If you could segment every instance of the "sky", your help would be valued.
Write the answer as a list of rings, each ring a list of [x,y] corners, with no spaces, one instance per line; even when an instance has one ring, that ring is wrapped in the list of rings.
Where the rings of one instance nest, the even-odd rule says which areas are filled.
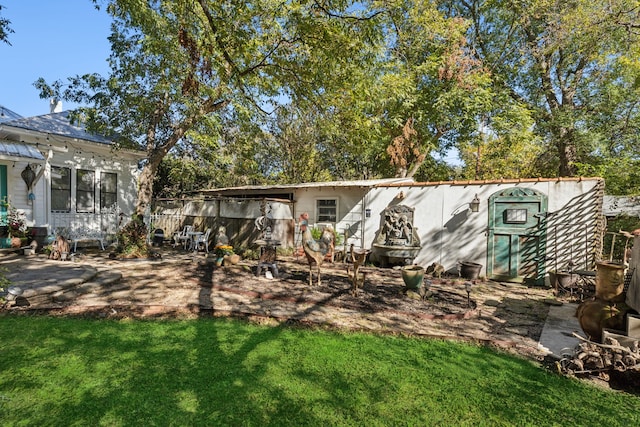
[[[11,45],[0,43],[0,104],[9,109],[25,117],[40,115],[50,113],[49,100],[39,98],[39,92],[32,84],[42,76],[48,84],[58,80],[66,81],[67,77],[89,73],[98,73],[104,76],[108,75],[109,69],[107,62],[110,52],[110,46],[107,38],[110,33],[111,17],[103,10],[96,10],[91,0],[0,0],[2,17],[11,21],[10,28],[15,32],[8,35],[8,39]],[[63,102],[63,110],[71,109],[78,105]]]
[[[104,9],[96,10],[92,0],[0,0],[2,17],[11,21],[10,27],[14,32],[7,36],[11,45],[0,42],[0,104],[22,116],[29,117],[50,113],[49,99],[40,99],[38,90],[32,84],[41,77],[50,84],[57,80],[65,82],[68,77],[90,73],[97,73],[107,77],[110,71],[107,62],[110,52],[110,45],[107,39],[110,33],[111,18]],[[446,156],[446,161],[455,164],[458,158],[454,151]],[[71,110],[79,105],[63,101],[63,110]]]

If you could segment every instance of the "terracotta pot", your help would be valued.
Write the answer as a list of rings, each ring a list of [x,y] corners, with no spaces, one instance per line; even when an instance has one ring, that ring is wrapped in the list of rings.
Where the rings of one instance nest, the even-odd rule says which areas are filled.
[[[624,266],[620,264],[605,262],[600,262],[596,264],[596,280],[595,289],[596,297],[606,301],[624,301],[624,297],[623,293],[624,287]]]
[[[11,248],[20,248],[22,245],[22,241],[20,238],[16,237],[12,237],[11,240]]]

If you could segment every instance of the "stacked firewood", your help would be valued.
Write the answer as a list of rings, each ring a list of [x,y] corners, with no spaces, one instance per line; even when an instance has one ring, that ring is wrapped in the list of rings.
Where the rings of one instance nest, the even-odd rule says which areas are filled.
[[[610,336],[606,336],[603,344],[588,340],[576,334],[573,334],[582,341],[575,347],[573,355],[567,355],[556,363],[557,368],[560,373],[565,375],[581,377],[595,375],[606,380],[612,371],[616,371],[623,372],[633,370],[640,374],[640,349],[638,344],[638,340],[632,340],[630,346],[623,345],[616,339]]]

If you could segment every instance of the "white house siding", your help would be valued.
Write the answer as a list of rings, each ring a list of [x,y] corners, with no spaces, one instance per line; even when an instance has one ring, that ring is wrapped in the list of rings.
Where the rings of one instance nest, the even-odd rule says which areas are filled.
[[[29,227],[46,227],[50,233],[55,231],[52,227],[71,227],[70,221],[87,220],[79,222],[84,226],[90,226],[93,222],[88,218],[97,216],[100,210],[100,192],[99,179],[101,172],[115,173],[117,177],[117,191],[118,209],[128,217],[134,212],[136,199],[137,162],[100,158],[86,159],[77,154],[56,153],[50,161],[49,165],[40,165],[36,167],[34,162],[30,164],[37,175],[44,166],[45,172],[33,187],[34,200],[29,200],[26,186],[20,174],[26,166],[27,162],[15,162],[7,165],[7,184],[10,191],[9,199],[12,206],[25,212]],[[67,167],[71,169],[71,211],[67,214],[59,214],[51,213],[51,198],[50,187],[51,165],[56,166]],[[96,214],[75,214],[75,207],[76,169],[94,170],[96,179],[95,190]],[[78,223],[73,227],[79,227]]]
[[[28,162],[18,161],[14,162],[10,161],[0,161],[0,164],[7,166],[7,180],[8,198],[12,207],[25,212],[28,226],[33,226],[39,217],[36,204],[36,216],[34,222],[34,210],[28,199],[27,187],[22,178],[21,174]],[[38,188],[34,189],[34,193],[38,198]]]
[[[337,199],[337,215],[338,221],[332,225],[337,233],[343,234],[347,231],[348,237],[346,244],[347,246],[352,243],[358,248],[362,247],[362,218],[364,214],[364,198],[370,188],[364,187],[322,187],[318,188],[306,188],[295,191],[296,204],[295,207],[297,216],[303,213],[309,213],[309,224],[316,225],[316,224],[325,225],[317,217],[317,200]]]
[[[54,153],[45,172],[47,179],[42,179],[38,182],[39,192],[45,196],[35,198],[42,215],[39,219],[40,224],[50,227],[57,227],[66,221],[67,216],[54,213],[47,215],[51,210],[51,194],[50,189],[51,167],[65,167],[71,170],[71,209],[70,214],[76,214],[76,171],[80,169],[95,172],[95,191],[94,195],[95,207],[95,214],[100,213],[100,176],[102,172],[115,173],[117,177],[117,201],[118,209],[128,219],[135,210],[135,206],[137,194],[137,161],[128,160],[116,158],[117,154],[107,151],[84,152],[79,150],[70,150],[66,153]],[[83,217],[89,218],[92,214],[78,213],[74,219],[75,222]]]

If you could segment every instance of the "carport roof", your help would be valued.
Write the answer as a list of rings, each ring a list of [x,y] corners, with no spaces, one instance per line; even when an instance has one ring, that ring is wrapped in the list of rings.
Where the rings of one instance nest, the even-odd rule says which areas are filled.
[[[0,143],[0,160],[19,161],[19,160],[24,161],[43,162],[45,158],[34,146],[20,142],[1,140]]]
[[[259,185],[252,185],[220,188],[199,190],[198,192],[205,195],[219,195],[233,193],[267,191],[288,190],[292,190],[308,188],[335,188],[339,187],[346,188],[350,187],[367,188],[375,187],[379,185],[398,184],[410,184],[415,182],[412,178],[391,178],[389,179],[353,180],[314,182],[287,184]]]

